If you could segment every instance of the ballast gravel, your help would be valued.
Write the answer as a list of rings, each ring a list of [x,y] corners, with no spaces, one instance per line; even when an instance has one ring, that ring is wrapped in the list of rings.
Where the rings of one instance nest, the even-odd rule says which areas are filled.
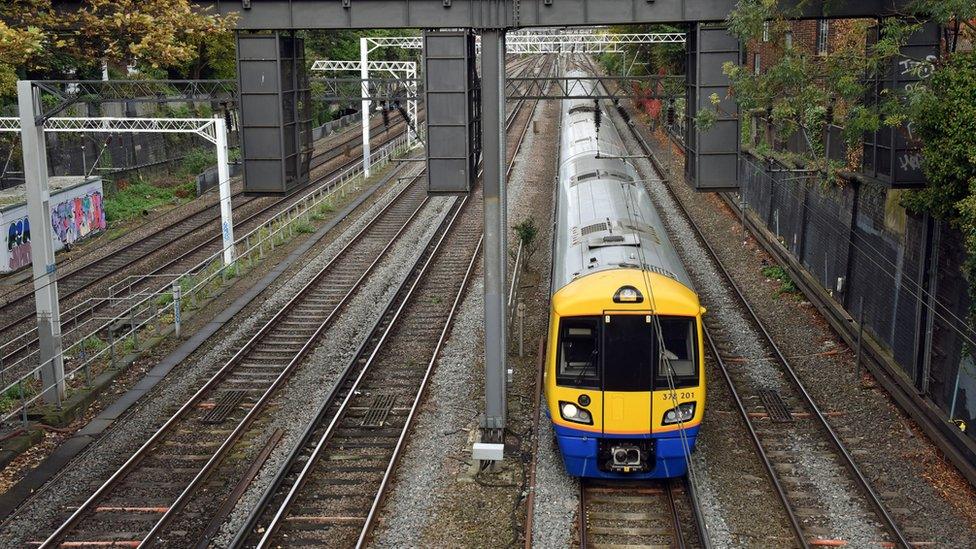
[[[742,239],[741,222],[717,196],[696,194],[689,185],[682,182],[674,188],[692,215],[699,219],[703,231],[784,353],[791,358],[794,369],[822,410],[830,414],[829,421],[909,540],[941,547],[976,547],[976,491],[940,452],[919,426],[907,416],[884,389],[866,375],[863,384],[855,382],[855,351],[845,345],[820,313],[800,295],[778,295],[779,282],[767,280],[761,268],[775,262],[752,237]],[[668,154],[666,140],[648,140],[661,159]]]
[[[645,179],[644,185],[656,207],[671,240],[694,283],[712,324],[722,326],[731,345],[730,353],[745,359],[739,367],[754,383],[776,390],[784,388],[786,380],[782,372],[770,361],[762,359],[766,355],[761,336],[740,310],[741,305],[724,282],[720,272],[669,194],[660,176],[648,160],[639,158],[635,165]],[[755,511],[756,493],[720,494],[708,486],[699,486],[702,510],[713,548],[738,547],[746,538],[769,546],[789,531],[769,524],[770,515],[783,519],[782,511],[769,513],[762,521],[757,521]],[[707,478],[741,474],[739,468],[728,455],[709,453],[709,439],[721,436],[735,416],[711,414],[707,413],[693,461],[698,470],[707,471]],[[622,131],[621,135],[631,154],[639,154],[640,148],[629,131]],[[765,482],[756,482],[757,487],[767,487],[758,492],[775,505],[776,500]],[[841,536],[855,535],[844,526],[838,525],[834,531]],[[615,110],[611,115],[618,127],[623,128],[625,123]],[[755,457],[742,455],[735,458],[753,461],[746,467],[755,470]],[[749,444],[745,430],[739,425],[741,444]],[[824,492],[828,493],[837,488],[820,482]],[[716,381],[714,375],[709,381],[713,387]],[[815,475],[816,471],[808,470],[808,474]],[[720,486],[729,482],[715,482]]]
[[[305,365],[284,387],[276,400],[277,413],[273,421],[269,421],[258,440],[264,440],[276,429],[283,429],[285,434],[223,525],[212,545],[219,547],[226,546],[234,537],[299,440],[307,424],[312,421],[346,365],[354,358],[355,350],[382,313],[382,307],[396,292],[398,285],[408,274],[419,252],[423,250],[456,199],[452,198],[434,198],[422,210],[357,293],[337,320],[321,337],[317,346]]]
[[[517,480],[526,470],[516,473],[520,458],[516,453],[509,454],[505,469],[495,475],[483,475],[483,480],[495,486],[486,488],[471,484],[470,446],[478,427],[477,417],[483,404],[480,398],[483,375],[483,274],[479,268],[462,302],[450,335],[443,349],[415,423],[373,536],[372,546],[388,548],[438,546],[479,547],[500,547],[513,542],[506,532],[509,521],[521,522],[524,508],[520,503],[509,517],[510,492],[522,489]],[[534,269],[544,272],[547,276],[523,284],[533,284],[526,299],[542,298],[547,303],[549,252],[549,217],[552,164],[550,139],[551,109],[539,104],[532,120],[541,124],[539,133],[530,130],[526,135],[509,179],[507,194],[509,226],[532,216],[539,228],[539,249],[531,259]],[[531,389],[523,395],[519,381],[531,376],[534,388],[534,371],[522,371],[511,357],[509,365],[518,371],[509,393],[510,409],[515,409],[515,400],[531,397]],[[575,510],[576,489],[569,485],[569,502],[562,507],[572,523]],[[539,310],[526,318],[527,334],[536,321],[545,322],[545,306],[539,305]],[[555,521],[535,525],[556,532],[564,526]],[[510,428],[527,422],[525,417],[514,418],[510,412]],[[535,189],[529,186],[540,183],[540,174],[550,174],[546,184]],[[459,493],[471,494],[472,489],[480,491],[472,498],[458,497]],[[526,339],[526,348],[534,348],[537,340]],[[562,480],[569,481],[558,462],[557,467]],[[522,439],[523,451],[529,442],[527,435]],[[522,500],[528,492],[522,491],[518,497]]]
[[[466,393],[481,371],[476,369],[472,359],[476,349],[482,348],[483,281],[479,279],[470,284],[454,325],[451,338],[443,350],[432,377],[425,401],[425,411],[416,418],[406,450],[397,470],[408,472],[398,474],[384,507],[396,511],[385,514],[386,519],[377,526],[372,546],[382,548],[422,547],[425,528],[437,522],[436,512],[440,494],[452,481],[468,457],[465,453],[471,429],[477,426],[478,403],[456,397]]]
[[[287,281],[269,291],[254,314],[242,315],[229,333],[221,335],[210,348],[180,365],[150,393],[113,424],[98,441],[86,450],[4,523],[0,532],[0,547],[20,547],[55,529],[66,516],[62,511],[76,505],[105,481],[160,426],[214,373],[286,302],[317,272],[391,199],[396,189],[391,189],[378,199],[328,245]],[[395,187],[405,185],[407,181],[401,181]]]

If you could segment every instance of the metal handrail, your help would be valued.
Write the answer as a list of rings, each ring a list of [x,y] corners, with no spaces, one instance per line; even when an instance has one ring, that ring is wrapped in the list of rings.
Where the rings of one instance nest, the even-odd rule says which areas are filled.
[[[131,337],[137,341],[139,333],[151,322],[159,324],[161,317],[171,309],[170,302],[157,307],[157,300],[169,298],[174,306],[178,302],[182,311],[187,301],[194,302],[218,277],[225,278],[230,268],[235,268],[245,259],[253,265],[255,253],[262,259],[266,246],[273,250],[277,242],[286,240],[286,231],[293,234],[295,222],[308,220],[315,209],[336,196],[345,196],[348,186],[362,175],[363,167],[358,163],[332,177],[331,183],[308,195],[234,241],[230,246],[243,248],[232,263],[223,265],[224,247],[181,274],[176,279],[153,292],[148,293],[129,307],[62,350],[58,355],[40,364],[7,383],[0,382],[0,394],[6,394],[17,387],[20,402],[0,418],[0,422],[6,422],[21,414],[25,426],[27,422],[27,409],[54,387],[47,387],[28,398],[24,388],[58,357],[67,362],[72,362],[75,354],[85,354],[82,362],[63,374],[54,385],[66,384],[80,373],[86,374],[86,384],[90,384],[90,365],[110,353],[114,359],[116,339],[124,341]],[[408,150],[406,136],[401,136],[381,146],[372,157],[370,168],[383,168],[395,155]],[[88,356],[84,344],[107,328],[112,343]],[[0,370],[0,380],[6,379],[3,374],[39,351],[34,350],[26,357]],[[181,301],[175,301],[173,289],[178,284],[181,288],[186,280],[193,285],[181,290]],[[128,329],[117,336],[111,327],[128,323]],[[131,297],[120,298],[96,298],[103,300],[129,301]],[[58,409],[62,405],[60,391],[56,391]],[[91,307],[94,297],[82,303]],[[146,312],[151,312],[148,317],[139,320]],[[194,283],[193,278],[204,275]]]

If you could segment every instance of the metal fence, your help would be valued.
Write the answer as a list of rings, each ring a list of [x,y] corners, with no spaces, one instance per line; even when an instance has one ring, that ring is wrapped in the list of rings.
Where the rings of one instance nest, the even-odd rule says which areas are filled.
[[[864,330],[884,346],[919,393],[926,394],[951,418],[976,426],[976,329],[967,323],[969,296],[960,268],[965,258],[961,236],[949,226],[931,218],[909,214],[899,203],[901,192],[867,181],[846,181],[841,184],[826,183],[822,179],[743,155],[740,159],[740,199],[751,209],[833,297],[855,319],[863,319]],[[968,434],[976,440],[976,429],[970,429]]]
[[[188,312],[197,308],[229,279],[250,268],[272,250],[295,234],[298,226],[332,205],[335,199],[357,189],[364,181],[361,164],[356,164],[340,173],[311,193],[235,241],[235,262],[223,265],[223,248],[183,273],[158,276],[163,280],[155,291],[131,292],[132,286],[148,277],[138,274],[113,285],[109,296],[89,299],[63,312],[64,317],[74,316],[71,326],[62,326],[64,340],[74,342],[65,346],[60,356],[64,362],[64,376],[58,380],[72,390],[90,385],[100,369],[114,365],[119,358],[139,347],[148,337],[164,337],[173,333],[179,336],[181,318]],[[0,393],[14,400],[0,416],[0,422],[7,422],[19,416],[26,426],[30,407],[39,401],[49,388],[32,392],[43,368],[49,367],[50,362],[38,363],[37,335],[35,329],[0,345],[0,358],[26,347],[27,355],[10,364],[0,366]],[[371,168],[377,170],[388,164],[390,160],[408,149],[406,137],[402,135],[381,147],[372,157]],[[107,303],[111,312],[106,314],[102,306]],[[56,405],[59,409],[62,404],[59,394]]]

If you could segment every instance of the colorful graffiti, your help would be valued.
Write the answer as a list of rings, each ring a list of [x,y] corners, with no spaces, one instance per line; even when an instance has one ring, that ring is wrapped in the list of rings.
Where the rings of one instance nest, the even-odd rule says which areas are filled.
[[[88,194],[62,202],[51,208],[51,220],[55,235],[64,244],[70,244],[94,231],[105,229],[106,225],[105,216],[102,206],[102,195],[100,191],[95,191]]]
[[[77,241],[106,228],[101,180],[67,188],[51,195],[51,225],[53,230],[52,241],[56,252]],[[28,219],[26,203],[21,204],[0,210],[0,273],[13,271],[30,265],[32,257],[30,225]]]
[[[18,269],[31,263],[30,227],[28,219],[25,218],[11,223],[7,232],[7,244],[9,259],[9,266],[10,270]]]

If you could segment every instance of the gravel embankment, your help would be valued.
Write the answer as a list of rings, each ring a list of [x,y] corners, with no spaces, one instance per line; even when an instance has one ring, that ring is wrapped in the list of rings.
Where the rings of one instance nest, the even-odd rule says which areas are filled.
[[[696,193],[684,182],[674,187],[684,205],[697,220],[705,235],[785,354],[793,358],[792,365],[821,409],[830,413],[829,420],[910,540],[929,541],[945,547],[976,547],[976,491],[941,455],[933,444],[880,387],[872,383],[862,386],[854,382],[854,352],[848,348],[814,307],[800,296],[778,295],[779,282],[766,280],[761,267],[776,263],[752,238],[743,238],[740,220],[715,196]],[[659,158],[664,159],[670,147],[647,137]]]
[[[728,453],[723,451],[735,445],[748,445],[748,435],[731,404],[731,398],[714,365],[710,363],[706,376],[709,394],[707,411],[694,457],[695,469],[701,472],[699,494],[706,524],[714,548],[737,547],[750,541],[765,546],[791,546],[790,532],[786,529],[785,515],[776,505],[774,497],[758,458],[751,452]],[[732,345],[729,353],[742,357],[762,357],[766,353],[762,340],[741,310],[738,302],[722,281],[721,276],[704,247],[697,242],[692,229],[674,204],[649,161],[641,159],[636,161],[637,168],[646,181],[645,185],[685,266],[693,280],[711,323],[725,327]],[[772,389],[782,388],[787,382],[772,362],[751,360],[740,368],[754,382],[764,383]],[[612,115],[631,154],[638,154],[640,149],[615,110]],[[757,521],[757,516],[764,516],[767,520]]]
[[[42,533],[52,531],[64,517],[61,511],[51,513],[51,509],[61,510],[73,505],[92,492],[134,452],[196,389],[232,356],[241,345],[303,285],[334,256],[343,245],[364,226],[370,217],[387,203],[394,193],[392,189],[365,211],[322,250],[302,263],[303,267],[286,282],[268,290],[256,308],[246,310],[237,323],[215,339],[212,346],[199,352],[179,366],[149,394],[111,427],[100,440],[83,453],[5,523],[0,534],[0,546],[22,546]],[[407,183],[403,180],[396,187]]]
[[[515,380],[509,389],[509,442],[518,446],[496,473],[475,474],[469,453],[478,428],[477,417],[483,407],[483,276],[480,267],[466,294],[438,363],[398,468],[402,473],[396,476],[373,537],[374,547],[416,547],[431,546],[497,547],[518,541],[516,529],[524,516],[523,500],[531,439],[530,417],[535,380],[536,351],[547,320],[551,193],[554,174],[554,125],[552,106],[539,105],[532,120],[539,122],[539,134],[528,131],[508,182],[509,226],[514,225],[531,216],[539,228],[537,252],[532,256],[530,273],[523,278],[520,291],[526,300],[525,358],[510,358],[510,364],[515,370]],[[517,246],[513,236],[509,245]]]
[[[448,211],[455,198],[444,197],[433,199],[421,212],[351,301],[336,322],[323,334],[317,347],[297,374],[293,376],[276,399],[276,412],[274,420],[268,421],[263,433],[256,440],[265,440],[275,429],[283,429],[285,434],[237,505],[214,542],[217,547],[225,546],[243,524],[251,510],[297,443],[306,425],[312,421],[337,379],[339,374],[353,356],[358,344],[382,313],[380,305],[391,299],[401,281],[409,272],[419,252],[425,248],[431,236]]]

